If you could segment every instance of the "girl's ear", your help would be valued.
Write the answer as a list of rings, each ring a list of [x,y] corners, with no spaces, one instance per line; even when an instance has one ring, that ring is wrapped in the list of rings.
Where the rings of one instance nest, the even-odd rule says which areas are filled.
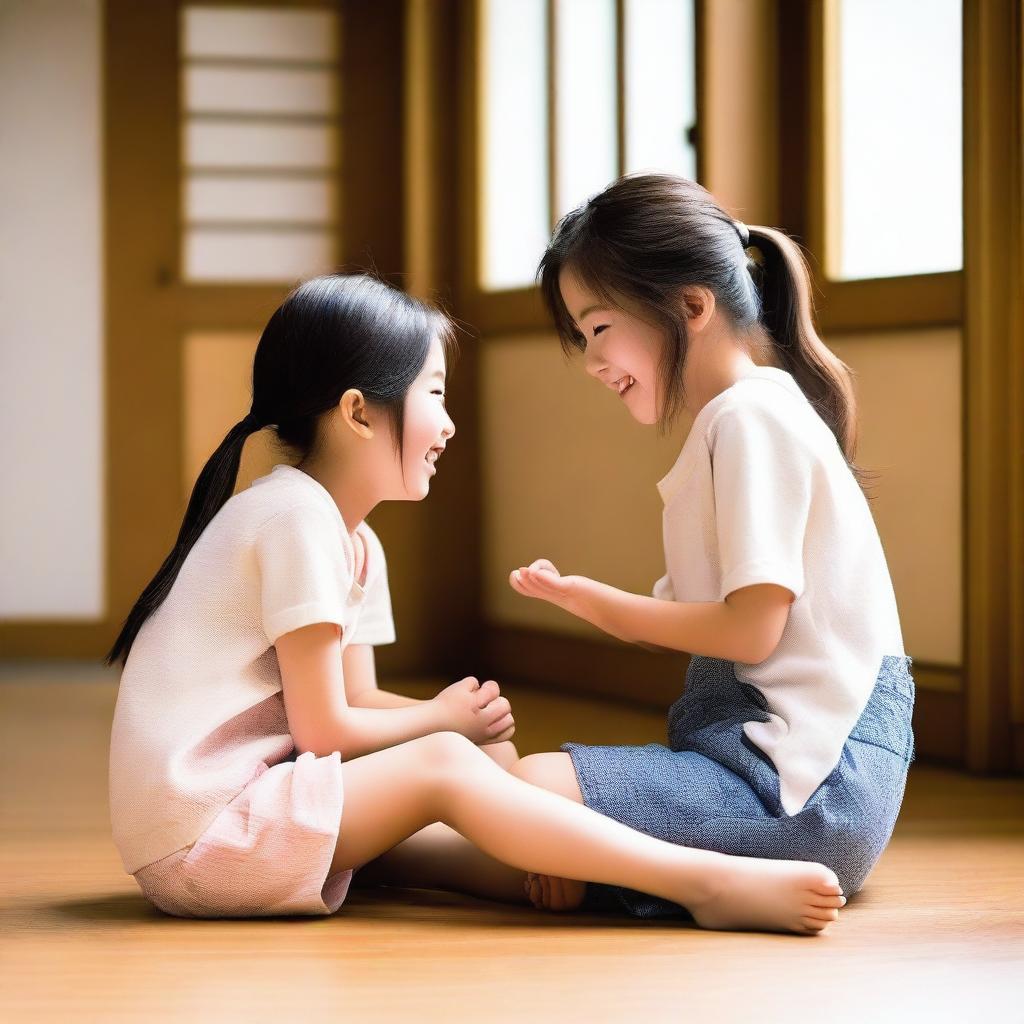
[[[374,436],[373,429],[370,425],[366,400],[358,389],[349,389],[343,394],[338,407],[342,422],[359,436],[368,439]]]
[[[708,289],[701,286],[694,286],[683,291],[682,299],[683,313],[687,320],[689,330],[696,331],[702,330],[710,320],[715,308],[715,298],[713,293]]]

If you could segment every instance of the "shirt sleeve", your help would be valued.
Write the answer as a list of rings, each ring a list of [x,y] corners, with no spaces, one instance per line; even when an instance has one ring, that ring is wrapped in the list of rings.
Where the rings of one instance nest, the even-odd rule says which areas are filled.
[[[316,507],[299,506],[274,515],[261,526],[256,534],[255,549],[259,573],[261,621],[269,642],[274,643],[282,635],[313,623],[330,622],[343,627],[346,620],[346,608],[353,580],[337,524]]]
[[[814,465],[811,450],[777,413],[754,406],[724,409],[717,418],[711,440],[711,454],[716,526],[721,572],[720,601],[738,589],[755,584],[776,584],[789,590],[797,600],[805,588],[803,551],[810,507]]]
[[[383,645],[395,642],[396,636],[387,573],[386,559],[382,545],[374,532],[367,527],[366,533],[369,543],[367,554],[368,564],[368,587],[359,618],[352,633],[350,643],[355,644]]]

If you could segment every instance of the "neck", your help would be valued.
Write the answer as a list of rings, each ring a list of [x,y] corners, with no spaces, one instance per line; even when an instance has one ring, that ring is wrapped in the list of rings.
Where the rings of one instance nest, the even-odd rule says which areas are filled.
[[[328,461],[309,456],[295,467],[306,473],[324,487],[332,497],[341,515],[350,536],[380,501],[374,492],[372,482],[367,480],[368,475],[358,473],[358,469],[341,460]]]
[[[745,343],[736,335],[724,330],[698,339],[697,345],[692,343],[687,353],[684,375],[685,409],[694,418],[708,402],[756,369],[757,365],[750,355]],[[710,323],[701,334],[706,334],[710,327]]]

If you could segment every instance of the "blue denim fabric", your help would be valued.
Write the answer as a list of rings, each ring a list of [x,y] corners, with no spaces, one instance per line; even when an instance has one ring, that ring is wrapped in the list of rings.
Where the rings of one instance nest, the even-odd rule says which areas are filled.
[[[903,798],[908,768],[915,755],[911,721],[915,690],[908,656],[885,656],[867,705],[847,739],[838,763],[797,815],[787,815],[781,805],[778,773],[770,759],[746,737],[741,726],[747,721],[767,719],[765,698],[756,688],[737,679],[732,662],[706,657],[692,657],[683,694],[668,712],[668,746],[591,746],[568,743],[561,747],[571,756],[586,805],[643,832],[677,844],[736,855],[821,862],[834,870],[847,897],[858,891],[889,841]],[[687,913],[681,906],[631,890],[590,884],[585,905],[594,908],[624,908],[641,918]]]

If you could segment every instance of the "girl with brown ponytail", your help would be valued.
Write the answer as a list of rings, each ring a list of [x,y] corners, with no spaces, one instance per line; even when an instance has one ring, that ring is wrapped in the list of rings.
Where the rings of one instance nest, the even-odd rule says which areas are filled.
[[[799,247],[780,230],[734,221],[698,183],[664,173],[623,177],[561,220],[540,264],[541,287],[565,351],[582,353],[586,373],[614,391],[636,421],[666,427],[684,410],[694,420],[677,462],[658,486],[663,500],[666,571],[649,596],[630,594],[586,577],[563,574],[546,558],[512,572],[509,583],[521,595],[550,602],[624,641],[691,654],[684,692],[669,712],[669,744],[634,747],[564,745],[561,753],[532,755],[519,762],[518,774],[670,842],[729,854],[822,862],[834,870],[846,895],[856,892],[888,842],[897,816],[913,751],[911,721],[914,687],[884,553],[855,466],[857,420],[850,371],[819,338],[814,324],[809,275]],[[533,902],[552,907],[575,906],[585,897],[583,885],[537,876],[527,884]],[[677,912],[679,908],[629,890],[591,887],[591,899],[611,898],[635,915]]]

